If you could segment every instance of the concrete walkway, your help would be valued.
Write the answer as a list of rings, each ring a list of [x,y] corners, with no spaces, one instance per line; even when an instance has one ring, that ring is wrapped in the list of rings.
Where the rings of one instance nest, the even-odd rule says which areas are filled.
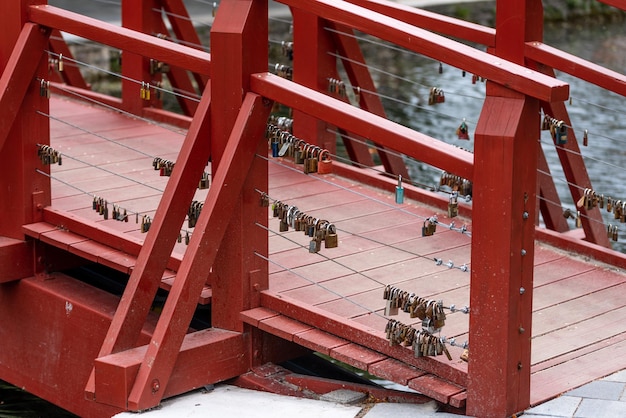
[[[346,405],[349,400],[349,395],[344,402],[338,397],[333,401],[317,400],[291,397],[250,390],[224,384],[220,384],[210,391],[204,390],[195,392],[164,401],[160,407],[142,414],[145,418],[186,417],[192,418],[209,416],[222,417],[228,416],[239,417],[270,418],[282,417],[317,418],[462,418],[462,416],[436,411],[437,405],[434,401],[423,404],[407,404],[387,403]],[[525,411],[524,416],[531,418],[599,418],[609,418],[626,417],[626,369],[566,393],[559,397]],[[136,418],[137,414],[128,412],[115,415],[116,418]]]

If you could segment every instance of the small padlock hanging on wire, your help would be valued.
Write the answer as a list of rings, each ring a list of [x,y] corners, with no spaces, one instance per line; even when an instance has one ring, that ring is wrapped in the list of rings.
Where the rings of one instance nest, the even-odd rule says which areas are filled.
[[[395,202],[398,204],[402,204],[404,201],[404,189],[402,185],[402,176],[398,174],[398,181],[397,185],[395,189]]]
[[[458,138],[464,140],[470,140],[468,127],[465,118],[463,118],[463,120],[460,125],[456,130],[456,134]]]

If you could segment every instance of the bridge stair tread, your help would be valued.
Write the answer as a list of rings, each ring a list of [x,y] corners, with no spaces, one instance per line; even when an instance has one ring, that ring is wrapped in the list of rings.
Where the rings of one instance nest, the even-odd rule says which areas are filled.
[[[22,229],[25,235],[73,254],[95,263],[103,265],[126,274],[130,274],[136,263],[138,257],[108,246],[91,239],[61,228],[46,222],[35,223],[23,225]],[[166,269],[161,277],[160,288],[167,291],[171,289],[173,283],[176,276],[176,272],[170,269]],[[211,302],[212,295],[212,291],[210,287],[205,285],[200,297],[198,303],[205,306]]]
[[[286,316],[270,309],[260,307],[244,311],[239,314],[244,322],[261,330],[316,351],[381,378],[406,386],[442,403],[458,408],[465,407],[465,388],[455,384],[360,345],[318,329]]]

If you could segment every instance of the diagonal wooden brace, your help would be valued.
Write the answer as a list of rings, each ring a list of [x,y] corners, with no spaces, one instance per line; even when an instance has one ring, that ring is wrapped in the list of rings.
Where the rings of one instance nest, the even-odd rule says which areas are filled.
[[[178,157],[178,160],[161,200],[151,227],[138,257],[137,261],[99,354],[100,357],[134,347],[153,300],[159,287],[159,282],[165,269],[191,201],[197,188],[198,182],[209,158],[210,150],[210,143],[207,139],[210,132],[210,83],[204,94]],[[95,398],[95,384],[93,371],[85,389],[87,398]]]
[[[256,153],[258,141],[264,140],[265,124],[271,110],[271,102],[266,101],[256,94],[248,93],[245,98],[228,141],[195,229],[175,280],[140,368],[128,401],[128,408],[132,410],[141,410],[158,405],[164,394],[164,390],[171,375],[182,343],[197,304],[197,297],[200,293],[215,259],[234,209],[241,194],[242,188]]]

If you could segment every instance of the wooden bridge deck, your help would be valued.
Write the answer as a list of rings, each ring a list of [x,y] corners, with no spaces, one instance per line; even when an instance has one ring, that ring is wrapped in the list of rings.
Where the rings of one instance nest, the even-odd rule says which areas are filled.
[[[295,206],[308,214],[335,222],[340,239],[339,248],[323,249],[315,255],[308,252],[309,238],[297,231],[279,232],[278,222],[269,211],[270,291],[315,307],[367,327],[377,336],[383,336],[385,327],[383,286],[391,284],[418,295],[462,307],[469,304],[470,273],[446,266],[449,260],[457,267],[470,263],[471,238],[466,234],[439,227],[434,236],[422,238],[421,229],[425,218],[436,214],[444,224],[451,222],[441,210],[412,201],[396,206],[392,190],[382,191],[332,175],[305,175],[297,168],[270,158],[269,196]],[[536,404],[568,390],[626,367],[626,275],[616,269],[567,254],[538,243],[535,252],[531,403]],[[129,223],[105,219],[93,211],[91,195],[97,195],[133,213],[154,214],[168,178],[160,176],[151,166],[154,156],[175,160],[185,134],[179,133],[113,112],[53,97],[51,101],[51,145],[64,155],[62,166],[52,165],[52,207],[92,221],[140,241],[145,237],[131,214]],[[469,316],[458,312],[449,314],[442,334],[463,343],[467,338]],[[96,260],[131,269],[133,257],[115,261],[114,251],[100,253]],[[69,250],[81,255],[87,240],[77,237],[76,241],[66,243]],[[450,347],[454,362],[459,369],[466,370],[467,364],[459,360],[460,348]],[[180,259],[186,247],[183,241],[175,246],[174,257]],[[395,318],[407,324],[415,323],[404,312]],[[466,223],[471,233],[471,220],[455,218],[456,226]],[[39,231],[42,240],[56,231],[44,229]],[[198,190],[196,200],[204,200],[207,190]],[[437,265],[433,258],[440,258],[444,265]]]

